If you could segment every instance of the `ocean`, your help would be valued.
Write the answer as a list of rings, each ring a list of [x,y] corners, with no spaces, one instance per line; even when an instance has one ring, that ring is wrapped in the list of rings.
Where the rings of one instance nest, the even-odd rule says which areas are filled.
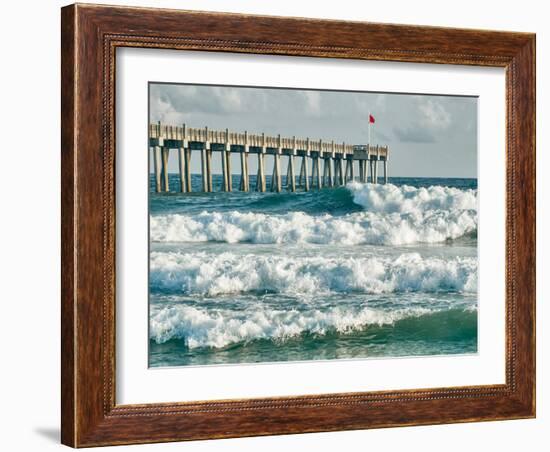
[[[149,348],[150,367],[393,357],[476,353],[477,349],[477,180],[449,178],[390,178],[388,185],[351,182],[343,187],[292,193],[225,192],[201,193],[201,175],[192,176],[193,194],[177,193],[179,177],[170,174],[171,193],[154,193],[154,177],[150,176]],[[214,175],[214,187],[221,186],[221,176]],[[238,187],[240,177],[233,175],[233,187]],[[249,187],[256,186],[253,175]]]

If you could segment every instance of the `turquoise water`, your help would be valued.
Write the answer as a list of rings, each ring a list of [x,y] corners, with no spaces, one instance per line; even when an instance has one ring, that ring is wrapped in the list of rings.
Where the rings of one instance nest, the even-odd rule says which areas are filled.
[[[177,194],[178,177],[170,175],[171,193],[154,194],[153,178],[150,178],[149,365],[153,367],[404,356],[475,353],[477,348],[477,180],[471,179],[391,178],[388,185],[351,183],[344,187],[293,193],[200,193],[201,176],[193,175],[193,194]],[[221,178],[214,175],[214,188],[221,186]],[[233,176],[233,186],[238,187],[238,177]]]

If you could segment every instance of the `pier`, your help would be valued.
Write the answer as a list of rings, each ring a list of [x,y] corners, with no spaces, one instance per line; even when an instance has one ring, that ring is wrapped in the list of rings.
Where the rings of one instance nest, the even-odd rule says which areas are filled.
[[[179,173],[178,192],[187,193],[192,192],[191,175],[191,158],[194,153],[200,155],[202,182],[202,192],[215,192],[212,181],[212,162],[215,157],[220,160],[222,171],[222,182],[218,190],[230,192],[236,189],[246,192],[250,191],[249,157],[256,158],[259,165],[254,190],[264,192],[268,189],[275,192],[318,189],[345,185],[349,181],[356,180],[362,182],[378,183],[379,161],[382,165],[382,181],[387,184],[389,151],[387,146],[356,144],[306,138],[271,136],[260,134],[237,133],[227,129],[223,131],[188,127],[184,124],[177,126],[157,123],[149,125],[149,146],[153,155],[156,192],[170,192],[168,177],[168,162],[171,150],[177,152]],[[234,187],[232,182],[231,153],[240,155],[240,182],[238,188]],[[270,187],[266,184],[266,155],[273,155],[272,175]],[[282,173],[285,162],[286,168],[285,186],[283,187]]]

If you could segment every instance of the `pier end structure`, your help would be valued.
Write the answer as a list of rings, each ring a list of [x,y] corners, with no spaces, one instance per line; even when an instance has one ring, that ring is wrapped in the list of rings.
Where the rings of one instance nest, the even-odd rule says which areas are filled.
[[[389,152],[388,146],[338,143],[333,140],[315,140],[308,137],[304,138],[275,136],[269,136],[264,133],[254,134],[235,132],[226,129],[222,131],[189,127],[185,124],[177,126],[158,123],[149,124],[149,146],[152,151],[155,182],[155,191],[160,192],[169,192],[168,161],[171,150],[177,150],[179,174],[178,192],[187,193],[192,192],[191,175],[191,160],[193,153],[200,153],[202,192],[214,192],[212,181],[212,152],[219,152],[222,171],[222,183],[218,190],[229,192],[233,190],[231,163],[231,154],[240,154],[240,179],[239,190],[247,192],[250,190],[250,176],[248,166],[249,154],[256,154],[258,159],[258,170],[256,182],[256,191],[266,192],[266,155],[273,155],[273,169],[270,190],[277,192],[283,191],[282,170],[283,157],[287,157],[286,187],[290,192],[300,188],[306,191],[326,187],[342,186],[351,181],[378,183],[378,163],[383,162],[383,182],[387,184]],[[295,157],[299,158],[300,170],[296,184]],[[321,163],[324,169],[321,175]],[[354,166],[359,167],[356,173]]]

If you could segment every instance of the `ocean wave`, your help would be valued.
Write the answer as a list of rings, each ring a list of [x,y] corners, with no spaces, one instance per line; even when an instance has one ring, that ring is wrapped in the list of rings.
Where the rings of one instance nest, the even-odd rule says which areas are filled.
[[[244,242],[268,244],[298,243],[354,245],[359,244],[386,245],[401,245],[417,243],[434,243],[452,240],[477,231],[476,191],[436,186],[425,188],[417,188],[406,186],[360,184],[352,181],[347,187],[353,194],[354,203],[363,207],[365,211],[350,213],[341,216],[323,215],[311,215],[300,211],[283,214],[271,214],[233,211],[225,212],[204,212],[194,215],[173,214],[152,216],[150,220],[150,239],[155,242],[201,242],[214,241],[232,243]]]
[[[155,242],[218,242],[235,243],[244,242],[266,244],[303,243],[355,245],[361,244],[384,245],[403,245],[417,243],[436,243],[455,239],[477,231],[477,213],[472,210],[422,211],[412,213],[400,213],[382,214],[370,212],[360,212],[337,217],[329,215],[314,216],[301,212],[296,212],[280,215],[270,215],[258,213],[224,212],[205,212],[192,216],[178,214],[153,216],[150,222],[150,239]]]
[[[367,331],[380,337],[387,336],[381,328],[392,326],[392,335],[412,336],[417,339],[423,336],[429,338],[438,337],[447,339],[451,336],[458,338],[475,335],[477,313],[461,309],[429,309],[421,307],[412,307],[397,309],[391,311],[366,307],[360,308],[334,307],[325,311],[318,310],[302,311],[294,310],[258,309],[242,311],[220,310],[208,310],[182,305],[177,305],[160,309],[150,317],[149,338],[159,345],[174,340],[182,340],[187,348],[194,349],[203,347],[219,349],[238,344],[247,344],[254,341],[265,340],[281,343],[289,340],[307,337],[321,337],[331,334],[346,335]]]
[[[373,294],[399,292],[475,292],[477,288],[477,259],[456,257],[452,259],[424,258],[418,253],[405,253],[396,258],[384,257],[292,257],[247,254],[241,255],[228,252],[219,254],[204,253],[152,252],[150,259],[150,286],[156,290],[188,294],[198,294],[211,296],[251,292],[296,294],[343,293],[356,292]]]
[[[344,334],[359,330],[369,325],[386,325],[407,317],[422,315],[430,311],[424,308],[406,308],[389,312],[367,308],[359,310],[347,310],[340,308],[334,308],[325,312],[317,310],[304,313],[294,310],[256,309],[244,312],[240,311],[198,309],[194,307],[181,305],[164,308],[150,317],[150,338],[159,344],[175,339],[183,339],[189,348],[204,347],[220,348],[231,344],[261,339],[278,340],[282,341],[306,333],[324,335],[330,331]]]
[[[346,186],[352,193],[354,202],[370,212],[389,213],[415,213],[421,211],[428,211],[443,210],[447,211],[464,210],[477,210],[477,189],[468,189],[464,190],[456,188],[436,185],[428,187],[398,186],[391,184],[364,184],[357,182],[351,182]]]

